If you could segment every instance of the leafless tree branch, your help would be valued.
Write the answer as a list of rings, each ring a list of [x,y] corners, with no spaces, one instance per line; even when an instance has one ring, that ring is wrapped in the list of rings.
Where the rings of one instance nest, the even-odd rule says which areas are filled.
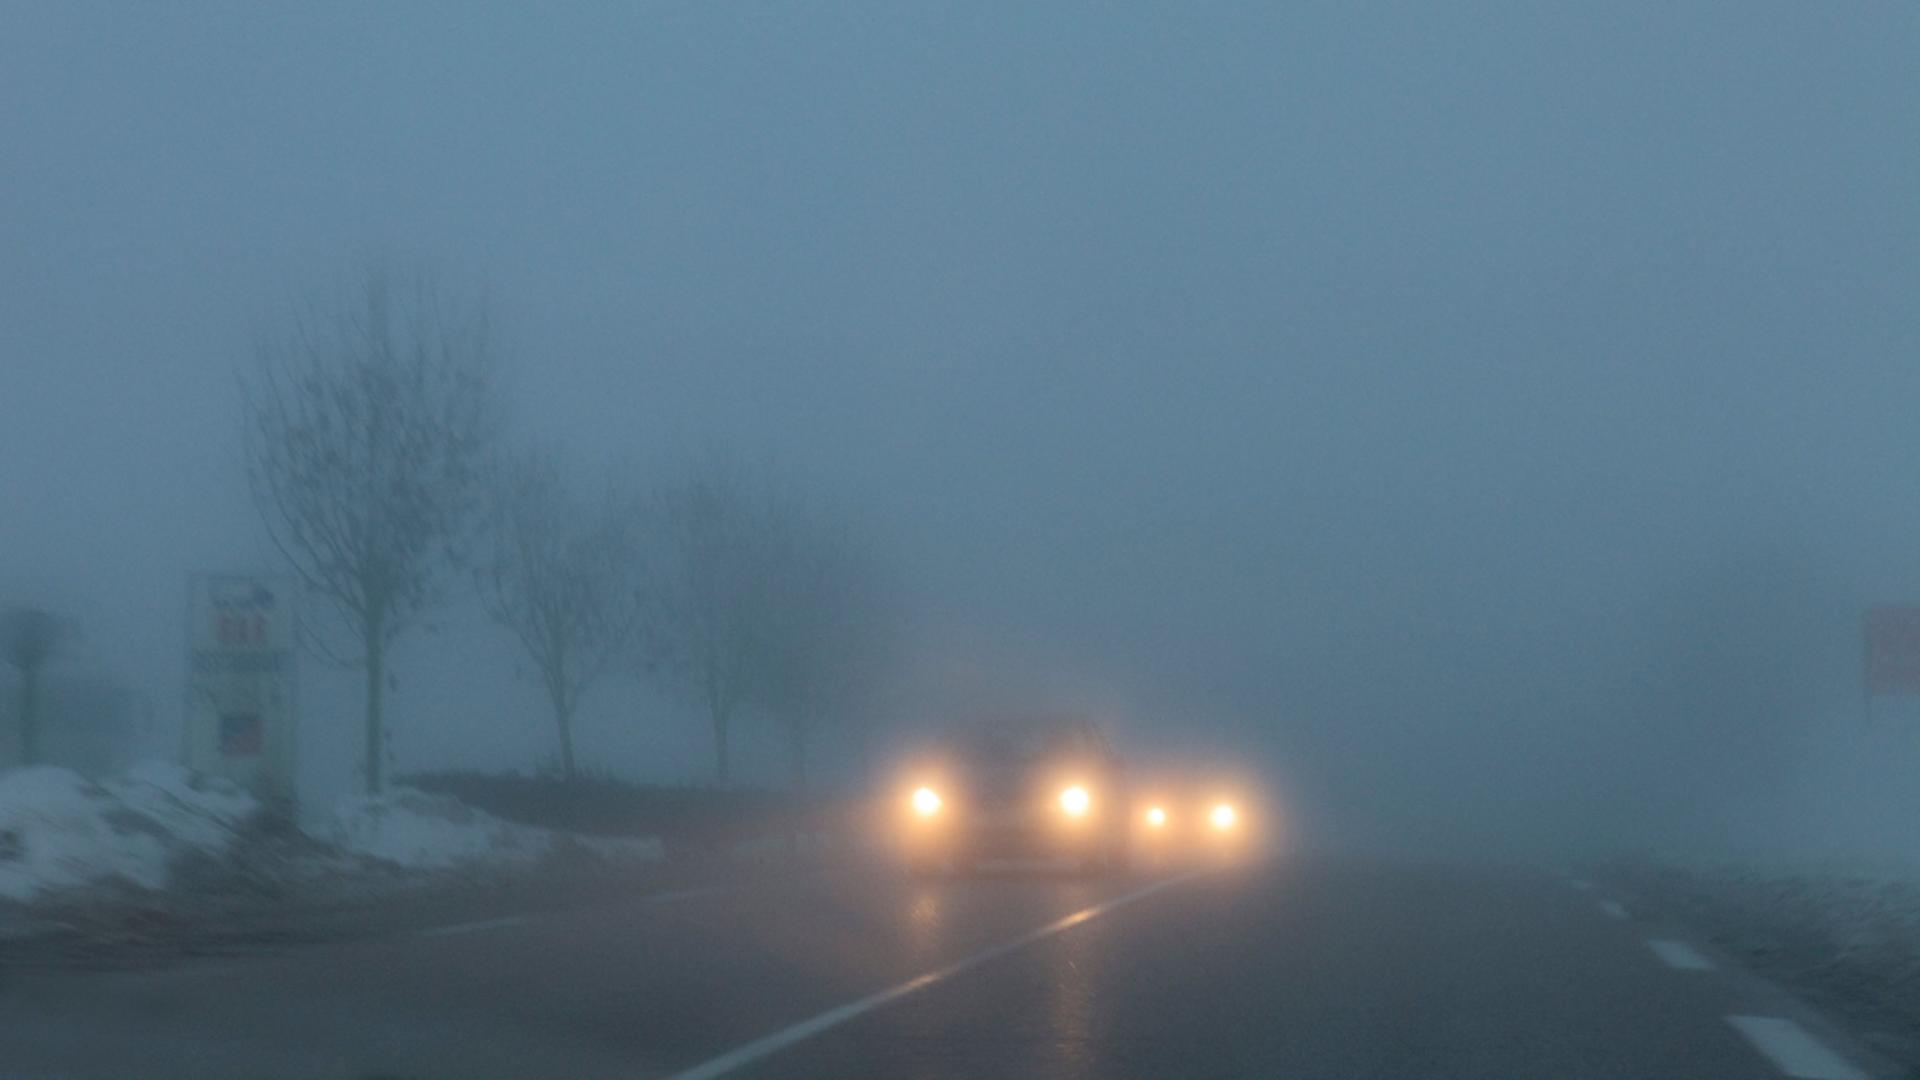
[[[459,566],[478,506],[482,469],[496,424],[490,389],[491,341],[483,308],[450,306],[423,274],[402,281],[378,267],[364,271],[345,292],[295,308],[280,331],[260,336],[255,368],[241,380],[248,480],[267,535],[307,590],[337,616],[347,646],[335,647],[310,628],[304,639],[317,654],[334,661],[349,660],[366,672],[367,786],[379,790],[382,745],[381,686],[386,648],[441,598],[449,570]]]
[[[571,722],[582,695],[632,649],[645,609],[635,561],[634,508],[615,498],[592,510],[570,495],[549,455],[529,455],[499,464],[488,486],[487,518],[490,555],[475,573],[483,608],[511,634],[532,663],[549,698],[558,731],[563,771],[570,780],[576,773]]]

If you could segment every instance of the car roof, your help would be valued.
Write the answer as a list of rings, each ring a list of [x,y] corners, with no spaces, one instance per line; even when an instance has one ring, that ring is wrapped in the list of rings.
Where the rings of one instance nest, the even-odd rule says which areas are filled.
[[[1108,749],[1107,742],[1098,725],[1089,717],[1073,714],[1033,714],[982,718],[960,726],[951,734],[950,741],[954,748],[964,753],[984,753],[990,756],[1013,756],[1024,757],[1064,752],[1082,752]]]

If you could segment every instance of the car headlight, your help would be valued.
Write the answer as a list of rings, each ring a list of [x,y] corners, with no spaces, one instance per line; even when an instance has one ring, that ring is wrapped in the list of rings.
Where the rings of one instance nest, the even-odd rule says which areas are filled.
[[[941,797],[932,788],[923,786],[914,791],[911,797],[911,805],[914,812],[921,817],[930,817],[939,812],[943,804]]]
[[[1164,827],[1167,822],[1167,814],[1163,807],[1155,806],[1148,809],[1145,813],[1145,821],[1148,826],[1156,829]]]
[[[1217,830],[1227,830],[1233,828],[1237,822],[1237,811],[1231,804],[1221,803],[1214,806],[1209,815],[1210,824]]]
[[[1074,785],[1063,790],[1059,797],[1060,806],[1064,812],[1073,817],[1085,816],[1090,807],[1090,796],[1084,787]]]

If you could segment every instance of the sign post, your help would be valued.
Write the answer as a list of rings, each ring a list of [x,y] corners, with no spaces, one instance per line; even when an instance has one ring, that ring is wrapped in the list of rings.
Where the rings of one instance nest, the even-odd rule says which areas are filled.
[[[194,575],[189,586],[190,663],[184,753],[186,764],[197,771],[230,779],[266,800],[290,807],[294,796],[296,729],[295,639],[295,582],[283,577],[235,574]]]

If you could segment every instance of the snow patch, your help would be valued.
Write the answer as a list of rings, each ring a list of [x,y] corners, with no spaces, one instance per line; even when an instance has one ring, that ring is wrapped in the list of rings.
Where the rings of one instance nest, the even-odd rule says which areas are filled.
[[[1920,868],[1906,862],[1849,858],[1812,860],[1686,862],[1639,860],[1619,863],[1612,872],[1635,891],[1753,970],[1788,987],[1838,1019],[1875,1050],[1907,1066],[1920,1062]]]
[[[238,827],[259,809],[254,799],[229,783],[195,776],[179,766],[155,762],[136,765],[124,777],[96,784],[67,769],[38,765],[0,773],[0,897],[23,902],[53,890],[122,880],[149,889],[165,888],[175,859],[190,852],[220,853],[230,844]]]
[[[665,851],[658,839],[582,837],[503,821],[450,797],[402,787],[376,797],[359,796],[340,799],[331,818],[318,831],[338,848],[284,850],[250,827],[261,807],[250,794],[230,783],[163,762],[144,762],[116,778],[94,782],[66,768],[39,766],[0,771],[0,901],[31,902],[86,888],[129,885],[148,890],[205,889],[207,873],[280,887],[308,887],[312,873],[338,874],[352,868],[354,855],[408,870],[436,871],[479,866],[510,870],[530,867],[554,856],[576,856],[607,863],[658,861]]]
[[[507,822],[471,807],[450,796],[401,787],[376,796],[347,796],[336,804],[331,839],[345,849],[415,869],[439,870],[479,864],[515,866],[530,864],[568,847],[614,861],[655,861],[665,853],[659,840],[579,837]]]
[[[411,868],[444,869],[471,862],[529,862],[548,853],[552,837],[541,830],[513,825],[467,806],[452,797],[399,787],[380,795],[345,796],[336,803],[333,840],[344,848]]]

